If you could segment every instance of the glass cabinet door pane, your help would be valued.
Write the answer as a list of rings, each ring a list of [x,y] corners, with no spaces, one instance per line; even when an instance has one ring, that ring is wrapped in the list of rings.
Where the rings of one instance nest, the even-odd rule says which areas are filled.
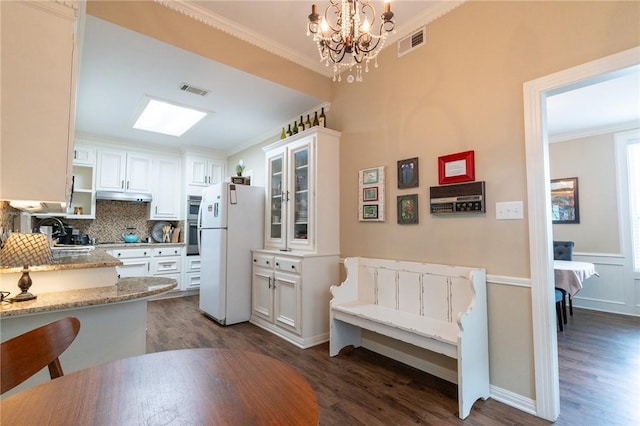
[[[282,193],[283,177],[283,157],[281,156],[275,158],[270,161],[270,230],[270,238],[278,239],[282,238]]]
[[[308,222],[309,218],[308,213],[308,190],[309,166],[308,159],[309,155],[308,147],[294,152],[293,156],[294,160],[293,180],[295,193],[294,214],[294,228],[293,239],[308,239]]]

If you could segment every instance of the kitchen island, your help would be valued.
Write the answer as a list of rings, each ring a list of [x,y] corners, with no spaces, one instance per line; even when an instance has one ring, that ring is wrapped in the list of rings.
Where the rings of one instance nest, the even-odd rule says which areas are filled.
[[[74,316],[80,320],[81,328],[76,339],[60,358],[64,372],[68,373],[118,359],[146,353],[146,320],[148,299],[176,288],[176,281],[170,278],[148,277],[118,279],[114,268],[122,263],[99,248],[91,253],[68,259],[60,259],[56,264],[43,266],[37,271],[32,273],[34,284],[30,290],[37,295],[37,299],[16,303],[3,302],[0,308],[0,333],[2,341],[66,316]],[[22,384],[2,396],[4,397],[49,380],[48,370],[44,369]],[[3,290],[15,292],[19,273],[9,268],[0,268],[0,278],[12,277],[3,281]],[[68,288],[60,288],[66,283]]]

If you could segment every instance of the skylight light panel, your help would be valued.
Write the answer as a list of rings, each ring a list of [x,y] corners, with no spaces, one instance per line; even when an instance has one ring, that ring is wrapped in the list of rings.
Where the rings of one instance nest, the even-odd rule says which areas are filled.
[[[192,127],[208,114],[204,112],[160,101],[159,100],[151,99],[133,127],[137,129],[175,136],[180,136]]]

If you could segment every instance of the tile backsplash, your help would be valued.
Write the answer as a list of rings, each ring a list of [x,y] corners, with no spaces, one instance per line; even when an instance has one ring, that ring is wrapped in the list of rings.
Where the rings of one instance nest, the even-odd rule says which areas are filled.
[[[120,201],[114,201],[98,200],[96,203],[96,216],[95,220],[83,219],[69,219],[63,220],[83,234],[88,234],[90,238],[97,238],[98,242],[122,242],[122,234],[127,233],[127,228],[135,228],[135,232],[139,237],[143,241],[151,236],[152,227],[159,221],[152,220],[148,220],[148,203],[140,203]],[[169,221],[170,224],[177,228],[183,228],[183,223],[179,221]],[[179,241],[183,241],[182,234]]]
[[[151,236],[152,227],[159,221],[148,220],[148,203],[97,200],[96,205],[96,219],[61,219],[83,234],[88,234],[90,238],[96,238],[98,242],[122,242],[122,234],[127,233],[127,228],[133,227],[142,242]],[[3,231],[17,231],[16,219],[21,212],[11,207],[7,201],[0,201],[0,239]],[[177,229],[184,229],[184,221],[167,221]],[[31,217],[31,227],[36,225],[38,218]],[[184,235],[181,231],[180,242],[184,241]]]

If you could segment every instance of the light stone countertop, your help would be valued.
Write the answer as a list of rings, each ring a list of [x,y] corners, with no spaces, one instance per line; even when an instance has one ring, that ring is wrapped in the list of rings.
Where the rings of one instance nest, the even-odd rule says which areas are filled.
[[[34,266],[29,267],[29,271],[53,271],[73,269],[98,268],[103,267],[113,267],[122,265],[121,261],[106,253],[105,249],[100,248],[96,248],[88,253],[82,253],[77,255],[54,258],[53,263],[48,265]],[[0,274],[5,273],[14,273],[22,271],[22,267],[14,267],[0,266]]]
[[[162,247],[181,247],[185,246],[185,242],[175,243],[144,243],[146,242],[130,243],[119,242],[117,243],[100,243],[95,247],[104,249],[123,248],[132,248],[149,247],[153,248]]]
[[[176,280],[170,278],[154,277],[141,277],[137,278],[122,278],[115,285],[84,289],[38,294],[37,298],[29,301],[9,303],[4,301],[0,307],[0,318],[11,317],[92,306],[129,301],[154,296],[174,289],[177,285]]]

